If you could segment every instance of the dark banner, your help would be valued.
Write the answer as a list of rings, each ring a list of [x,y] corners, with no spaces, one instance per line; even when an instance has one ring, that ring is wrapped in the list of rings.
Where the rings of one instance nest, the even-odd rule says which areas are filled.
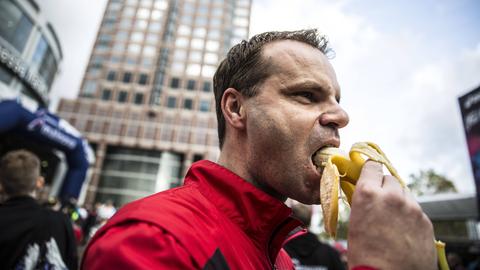
[[[463,121],[464,128],[466,136],[467,145],[470,158],[472,166],[475,183],[477,194],[477,209],[479,209],[479,213],[478,217],[480,218],[480,86],[472,91],[458,98]]]

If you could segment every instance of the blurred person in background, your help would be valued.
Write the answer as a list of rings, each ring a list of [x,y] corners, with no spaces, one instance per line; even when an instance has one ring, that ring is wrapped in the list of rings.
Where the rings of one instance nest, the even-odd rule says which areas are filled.
[[[302,224],[291,216],[291,209],[284,204],[287,197],[306,204],[319,204],[321,171],[311,162],[315,152],[324,147],[340,147],[339,130],[348,124],[348,115],[339,104],[341,94],[334,70],[328,59],[328,41],[314,29],[307,30],[261,33],[234,46],[220,64],[213,78],[217,114],[220,154],[217,162],[204,160],[193,163],[185,177],[183,186],[155,194],[128,204],[116,213],[95,235],[89,243],[82,264],[83,270],[110,269],[294,269],[291,259],[282,247],[290,232]],[[394,177],[383,173],[381,164],[368,160],[363,167],[353,199],[348,234],[348,264],[353,269],[386,269],[390,270],[417,269],[428,270],[437,268],[437,264],[432,224],[413,197],[406,193]]]
[[[26,150],[17,150],[6,153],[0,160],[0,183],[7,200],[0,205],[0,264],[2,269],[78,269],[77,250],[71,222],[68,217],[61,213],[40,205],[35,198],[36,192],[43,187],[44,180],[40,173],[40,161],[36,155]]]
[[[299,219],[304,224],[308,231],[301,233],[285,244],[285,249],[292,259],[297,270],[345,270],[343,263],[337,250],[328,244],[320,242],[317,236],[308,230],[311,220],[312,210],[311,206],[298,203],[292,205],[293,216]]]

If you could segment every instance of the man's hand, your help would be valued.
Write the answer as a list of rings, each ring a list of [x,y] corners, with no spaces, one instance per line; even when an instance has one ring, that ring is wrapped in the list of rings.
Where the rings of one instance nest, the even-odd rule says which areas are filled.
[[[404,190],[393,176],[384,175],[381,164],[368,160],[364,165],[353,196],[348,236],[348,263],[350,268],[355,266],[364,265],[384,270],[407,269],[437,269],[437,260],[434,242],[433,226],[411,194]]]

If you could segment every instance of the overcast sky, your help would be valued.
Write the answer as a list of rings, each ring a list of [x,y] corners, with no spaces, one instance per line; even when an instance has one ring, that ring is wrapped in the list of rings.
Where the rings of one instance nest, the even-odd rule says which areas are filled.
[[[346,0],[342,1],[310,0],[295,1],[289,0],[253,0],[250,34],[273,30],[290,30],[302,28],[317,28],[327,35],[337,56],[332,60],[342,91],[342,104],[350,116],[350,124],[341,131],[342,147],[346,150],[356,141],[373,141],[380,145],[404,178],[423,169],[432,168],[452,179],[461,193],[474,193],[474,187],[457,98],[480,85],[480,0],[420,0],[416,1]],[[64,56],[61,72],[54,83],[52,94],[52,109],[60,97],[72,98],[76,97],[106,2],[105,0],[62,1],[58,0],[43,0],[38,2],[56,30],[63,48]]]

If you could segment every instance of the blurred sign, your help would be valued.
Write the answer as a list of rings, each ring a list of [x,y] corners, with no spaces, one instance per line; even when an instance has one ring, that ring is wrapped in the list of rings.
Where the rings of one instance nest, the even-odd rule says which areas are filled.
[[[477,208],[480,209],[480,187],[480,86],[472,91],[460,97],[459,98],[459,103],[462,116],[463,122],[469,154],[472,166],[475,183],[477,194]]]
[[[14,52],[6,47],[3,43],[4,43],[0,38],[0,61],[3,65],[9,69],[21,80],[37,92],[44,102],[48,100],[48,88],[43,79],[36,71],[28,67],[28,65],[22,58],[18,53]]]

